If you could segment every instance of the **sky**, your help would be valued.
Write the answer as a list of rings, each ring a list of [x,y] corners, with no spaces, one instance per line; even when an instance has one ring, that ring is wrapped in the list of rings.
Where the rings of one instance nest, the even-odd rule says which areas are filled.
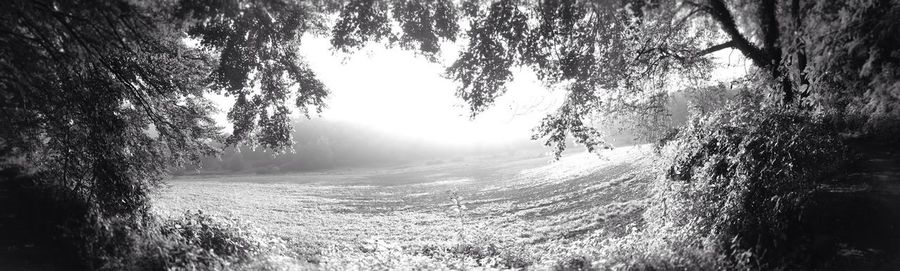
[[[366,126],[392,134],[415,140],[448,145],[488,145],[530,139],[532,127],[537,126],[542,118],[561,104],[563,97],[563,92],[545,87],[530,70],[514,71],[515,79],[508,84],[509,92],[498,99],[495,105],[473,119],[469,119],[469,112],[463,101],[455,96],[456,83],[443,77],[444,65],[451,63],[458,53],[457,45],[449,43],[442,45],[441,63],[433,63],[410,51],[373,44],[351,54],[332,51],[328,38],[305,36],[302,41],[301,55],[331,92],[326,102],[326,107],[319,116],[310,115],[315,118],[345,122]],[[217,96],[212,98],[222,110],[217,117],[218,122],[225,124],[225,112],[233,102],[231,97]],[[301,118],[300,114],[295,111],[294,117]]]
[[[468,118],[469,112],[461,99],[455,96],[456,83],[442,76],[444,65],[449,65],[458,56],[459,44],[443,43],[439,63],[433,63],[410,51],[373,44],[351,54],[332,51],[328,38],[306,35],[302,39],[301,54],[331,92],[321,115],[311,117],[357,124],[415,140],[447,145],[489,145],[529,139],[531,135],[531,129],[539,124],[541,119],[560,105],[564,96],[563,91],[547,87],[538,80],[532,71],[525,69],[514,71],[514,80],[507,85],[509,91],[498,99],[495,105],[473,119]],[[722,50],[713,55],[722,66],[712,74],[714,79],[723,80],[742,74],[748,65],[736,50]],[[232,103],[232,98],[217,96],[212,98],[223,110],[215,117],[230,130],[225,120],[225,113]],[[294,117],[301,118],[300,114],[294,110]]]
[[[324,83],[333,91],[323,118],[354,122],[390,132],[441,143],[496,143],[513,139],[526,139],[530,137],[530,129],[538,125],[540,120],[563,100],[560,91],[554,92],[544,87],[531,71],[517,71],[515,80],[507,86],[510,91],[499,100],[496,105],[472,119],[463,101],[455,96],[457,84],[442,76],[443,63],[432,63],[412,52],[396,48],[388,49],[381,45],[372,45],[353,55],[331,54],[329,40],[309,38],[304,43],[304,54],[312,69],[316,71]],[[442,62],[451,63],[458,53],[454,44],[444,44],[442,52]]]

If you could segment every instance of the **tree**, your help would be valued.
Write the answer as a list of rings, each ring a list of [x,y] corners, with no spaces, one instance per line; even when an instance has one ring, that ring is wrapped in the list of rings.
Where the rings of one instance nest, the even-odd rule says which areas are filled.
[[[286,1],[267,1],[262,4],[232,1],[107,1],[85,0],[67,1],[39,0],[35,1],[3,1],[0,6],[0,118],[0,168],[25,168],[29,178],[2,178],[0,184],[25,181],[19,193],[34,196],[24,199],[36,203],[31,211],[52,216],[30,222],[30,227],[47,230],[35,234],[64,241],[69,253],[91,269],[133,262],[141,255],[140,244],[165,243],[171,236],[160,237],[160,229],[149,212],[149,193],[173,167],[219,153],[222,145],[233,146],[244,143],[283,150],[290,143],[288,99],[304,112],[319,110],[328,92],[297,54],[296,47],[301,33],[320,27],[318,6],[308,6]],[[204,95],[211,92],[225,93],[238,101],[228,114],[236,129],[231,135],[225,135],[210,116],[217,109]],[[199,46],[190,45],[199,39]]]
[[[55,180],[91,198],[100,199],[105,184],[155,183],[168,166],[217,152],[211,144],[220,141],[230,146],[244,143],[281,150],[290,146],[289,100],[304,113],[321,110],[328,91],[297,53],[303,33],[330,34],[336,50],[353,50],[368,42],[384,42],[420,52],[434,61],[441,42],[454,42],[460,37],[465,44],[457,60],[448,66],[445,74],[460,84],[456,94],[468,104],[474,117],[506,92],[505,84],[513,79],[511,69],[521,66],[533,68],[545,83],[560,86],[568,92],[566,102],[535,129],[535,138],[543,138],[560,153],[569,134],[590,149],[606,147],[597,128],[590,125],[592,116],[625,112],[660,113],[664,92],[705,80],[712,65],[710,54],[729,47],[739,50],[773,82],[785,105],[826,87],[822,76],[836,70],[819,59],[807,59],[809,54],[833,50],[809,43],[809,37],[826,37],[829,32],[810,26],[838,20],[825,17],[837,8],[875,17],[864,20],[855,16],[850,24],[884,26],[884,31],[874,31],[859,42],[871,56],[864,78],[878,71],[894,71],[897,24],[889,21],[899,6],[893,1],[850,4],[810,1],[735,1],[628,0],[607,2],[564,0],[475,2],[366,0],[303,2],[285,0],[264,2],[187,0],[153,3],[83,1],[63,2],[47,1],[13,1],[2,4],[2,95],[4,157],[24,157]],[[224,93],[237,101],[228,114],[236,129],[225,137],[208,117],[213,108],[202,96],[208,92]],[[885,90],[872,93],[890,93],[892,76],[881,76]],[[334,27],[328,26],[328,14],[340,14]],[[826,15],[816,17],[805,15],[812,9]]]
[[[784,106],[823,106],[822,102],[807,98],[812,94],[829,97],[835,92],[844,92],[842,100],[853,99],[862,104],[880,104],[867,110],[897,112],[897,99],[887,97],[893,88],[890,83],[899,78],[894,72],[898,62],[890,55],[897,50],[898,23],[893,19],[900,5],[895,0],[854,2],[789,0],[738,1],[636,0],[608,1],[547,0],[530,1],[499,0],[486,2],[464,1],[457,7],[463,12],[439,12],[441,5],[429,4],[423,6],[431,11],[413,29],[432,29],[434,33],[450,33],[456,28],[441,28],[440,21],[463,21],[469,24],[464,34],[467,44],[456,61],[447,68],[446,75],[459,83],[457,95],[469,104],[473,116],[492,104],[495,99],[506,92],[505,83],[512,80],[511,68],[523,66],[530,67],[547,83],[564,86],[568,94],[567,100],[556,113],[547,116],[535,132],[534,138],[546,138],[546,145],[555,145],[558,153],[565,148],[564,137],[571,135],[590,149],[605,147],[597,129],[589,125],[591,116],[599,114],[660,114],[665,100],[658,98],[669,90],[704,84],[712,65],[710,54],[728,48],[741,52],[757,69],[764,80],[763,89],[769,86]],[[335,32],[333,43],[338,48],[354,48],[368,37],[389,37],[386,2],[356,0],[346,5]],[[816,54],[844,46],[837,40],[853,40],[852,54],[868,54],[874,69],[890,73],[875,93],[881,93],[881,98],[855,93],[845,93],[848,88],[868,89],[871,78],[859,78],[828,63],[830,58]],[[847,75],[851,86],[835,87],[826,77],[837,72]],[[435,37],[453,40],[451,35],[423,35],[429,37],[419,42],[431,41]],[[434,46],[424,46],[426,55],[432,53]],[[817,40],[834,41],[826,45],[816,44]],[[377,3],[362,9],[356,7],[367,3]],[[450,19],[432,20],[426,18],[442,16]],[[834,31],[822,26],[838,26]],[[879,26],[869,30],[861,26]],[[811,62],[807,55],[817,56]],[[862,70],[870,77],[869,69]]]
[[[290,98],[303,113],[321,109],[328,91],[296,54],[301,33],[323,28],[319,6],[283,1],[269,1],[255,5],[234,1],[192,1],[141,3],[127,1],[7,1],[1,4],[0,39],[0,71],[4,74],[0,80],[0,126],[4,127],[0,144],[5,167],[24,164],[46,184],[62,188],[93,204],[106,216],[134,214],[146,208],[146,191],[162,179],[169,167],[217,153],[219,141],[233,146],[244,142],[281,150],[290,144],[289,110],[286,105]],[[215,108],[203,95],[210,92],[223,92],[237,100],[228,115],[236,129],[226,137],[210,117]],[[190,46],[190,39],[199,40],[199,46]]]
[[[592,116],[625,112],[658,114],[666,91],[703,83],[712,67],[710,53],[733,47],[755,64],[784,105],[795,105],[805,99],[813,106],[828,107],[841,112],[854,108],[889,116],[900,116],[897,79],[900,75],[900,22],[900,4],[895,0],[857,1],[766,0],[752,1],[623,0],[619,1],[555,0],[499,0],[490,2],[437,0],[258,1],[240,0],[187,0],[148,2],[121,0],[13,0],[0,2],[0,128],[0,167],[25,166],[43,183],[72,194],[93,207],[102,218],[145,213],[148,190],[162,179],[169,167],[219,152],[218,142],[230,147],[242,144],[283,150],[291,145],[288,102],[304,113],[321,110],[328,92],[297,52],[303,34],[330,34],[336,50],[353,50],[369,42],[384,42],[417,51],[435,61],[441,43],[459,40],[465,44],[457,60],[447,67],[446,75],[460,84],[456,94],[468,104],[474,117],[505,93],[515,67],[532,67],[543,81],[567,90],[566,102],[535,129],[535,138],[542,138],[560,154],[569,135],[592,150],[605,147],[598,129],[590,125]],[[215,109],[203,94],[223,93],[237,100],[227,114],[236,129],[226,136],[209,116]],[[331,14],[338,14],[336,25],[330,27]]]
[[[182,35],[166,26],[157,12],[160,7],[139,7],[119,2],[89,1],[60,2],[52,1],[5,1],[0,8],[3,14],[0,26],[0,50],[3,76],[0,80],[3,135],[2,146],[4,158],[23,157],[43,182],[66,188],[97,204],[106,216],[133,212],[145,206],[145,190],[158,180],[171,162],[177,163],[212,152],[208,141],[218,138],[218,132],[208,114],[214,107],[202,99],[204,78],[213,60],[199,50],[186,47],[179,40]]]
[[[217,53],[219,62],[211,74],[211,90],[235,97],[236,101],[228,114],[228,118],[235,126],[233,133],[226,140],[227,145],[234,145],[245,140],[273,149],[283,149],[290,146],[289,108],[286,103],[292,94],[295,106],[308,117],[311,110],[320,112],[328,91],[299,56],[299,39],[305,33],[325,30],[323,14],[329,10],[329,6],[322,2],[314,3],[287,1],[219,1],[185,0],[179,2],[174,11],[176,18],[185,21],[188,37],[198,39],[202,48]]]
[[[674,1],[586,1],[564,0],[529,1],[500,0],[488,3],[464,2],[459,7],[464,12],[428,13],[453,15],[462,14],[457,20],[468,21],[469,25],[465,32],[466,44],[457,60],[447,68],[446,75],[459,83],[457,95],[468,103],[473,117],[490,106],[496,98],[506,92],[505,84],[513,79],[511,69],[520,66],[531,67],[545,83],[564,86],[568,94],[566,101],[555,113],[548,115],[535,131],[534,139],[545,138],[547,145],[553,145],[558,156],[564,149],[566,136],[571,135],[591,150],[609,146],[600,139],[600,131],[590,125],[590,118],[598,113],[607,114],[623,111],[658,113],[665,100],[655,99],[676,81],[702,79],[711,66],[708,54],[727,47],[723,45],[703,47],[717,35],[703,27],[710,23],[696,18],[697,10],[689,10],[687,5]],[[385,20],[362,20],[373,16],[345,14],[357,10],[350,8],[344,10],[338,25],[358,25],[358,31],[336,30],[332,44],[342,49],[355,46],[344,42],[343,33],[367,33],[366,29],[378,29],[377,24],[386,25]],[[352,1],[347,7],[353,7],[356,2],[367,3],[372,1]],[[384,13],[367,11],[370,15]]]

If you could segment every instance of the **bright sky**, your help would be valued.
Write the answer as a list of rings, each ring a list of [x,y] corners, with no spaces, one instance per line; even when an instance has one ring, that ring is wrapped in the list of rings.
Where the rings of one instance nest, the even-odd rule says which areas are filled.
[[[497,104],[471,121],[468,117],[468,110],[454,94],[456,87],[454,82],[442,77],[443,65],[448,65],[457,57],[459,45],[445,43],[442,47],[442,63],[432,63],[412,52],[396,48],[389,49],[376,43],[350,55],[331,51],[328,38],[304,36],[301,53],[314,71],[331,91],[327,106],[319,118],[359,124],[414,139],[454,145],[491,144],[530,138],[532,127],[537,126],[542,118],[562,103],[564,93],[546,88],[529,70],[515,71],[515,80],[508,85],[509,91],[498,99]],[[743,73],[747,65],[738,51],[722,50],[714,55],[723,66],[714,72],[714,79],[721,80],[731,79]],[[225,112],[233,103],[232,98],[212,97],[224,110],[217,117],[221,123],[225,123]],[[296,118],[301,116],[295,111]]]
[[[451,63],[458,53],[456,44],[445,44],[442,51],[444,63],[432,63],[412,52],[396,48],[389,49],[382,45],[375,44],[349,55],[331,50],[328,38],[305,36],[302,43],[301,54],[331,92],[320,118],[355,123],[409,138],[454,145],[489,144],[530,138],[532,128],[538,125],[541,119],[562,102],[561,91],[552,91],[542,85],[531,71],[517,71],[515,80],[508,85],[509,92],[500,98],[495,105],[471,121],[468,117],[468,110],[460,99],[455,96],[456,84],[442,76],[443,65]],[[233,103],[229,97],[212,97],[225,110]],[[219,123],[225,123],[224,111],[218,115]]]
[[[380,45],[373,45],[351,56],[335,55],[329,51],[330,45],[327,39],[305,39],[303,50],[308,62],[328,87],[334,92],[328,103],[329,107],[323,114],[324,118],[358,123],[400,134],[443,143],[470,143],[483,142],[488,143],[530,137],[530,129],[538,124],[542,117],[562,101],[561,97],[554,97],[553,92],[544,88],[532,72],[518,72],[516,80],[509,85],[509,92],[493,107],[472,120],[468,118],[468,110],[463,101],[454,95],[456,88],[455,83],[441,76],[444,69],[443,64],[430,62],[412,52],[396,48],[387,49]],[[444,62],[450,64],[458,52],[454,44],[445,44],[442,51]]]

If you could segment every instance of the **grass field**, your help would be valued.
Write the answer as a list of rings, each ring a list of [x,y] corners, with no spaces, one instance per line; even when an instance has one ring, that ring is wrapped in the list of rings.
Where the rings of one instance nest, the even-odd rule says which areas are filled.
[[[552,164],[547,158],[491,159],[461,161],[447,164],[280,175],[204,176],[182,177],[172,181],[154,197],[154,211],[166,216],[179,215],[186,211],[197,210],[219,217],[238,220],[256,230],[260,237],[281,250],[272,260],[285,269],[407,269],[518,268],[549,269],[560,263],[573,261],[591,254],[604,239],[621,235],[640,225],[647,185],[654,176],[652,155],[648,146],[619,148],[605,153],[600,157],[585,153],[569,155]]]

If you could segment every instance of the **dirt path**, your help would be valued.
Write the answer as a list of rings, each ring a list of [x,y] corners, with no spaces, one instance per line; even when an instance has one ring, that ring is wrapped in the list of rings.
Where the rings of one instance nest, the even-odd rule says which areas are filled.
[[[835,178],[813,197],[813,205],[806,210],[802,219],[811,239],[811,269],[849,270],[897,270],[900,266],[900,149],[896,144],[874,143],[863,140],[848,143],[855,159],[846,171]]]

